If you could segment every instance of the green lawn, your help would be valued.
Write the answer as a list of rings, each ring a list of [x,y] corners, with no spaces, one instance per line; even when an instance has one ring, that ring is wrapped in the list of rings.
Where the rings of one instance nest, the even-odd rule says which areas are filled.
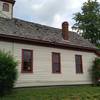
[[[0,98],[0,100],[100,100],[100,87],[84,86],[66,86],[62,87],[48,87],[28,88],[15,89],[11,95],[3,97],[4,98]]]

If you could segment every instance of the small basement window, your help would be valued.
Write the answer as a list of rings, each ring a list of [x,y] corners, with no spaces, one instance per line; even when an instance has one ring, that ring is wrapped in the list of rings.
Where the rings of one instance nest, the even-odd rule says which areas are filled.
[[[9,12],[9,4],[7,3],[3,3],[3,11]]]
[[[22,49],[22,73],[32,73],[33,71],[33,51],[31,50]]]

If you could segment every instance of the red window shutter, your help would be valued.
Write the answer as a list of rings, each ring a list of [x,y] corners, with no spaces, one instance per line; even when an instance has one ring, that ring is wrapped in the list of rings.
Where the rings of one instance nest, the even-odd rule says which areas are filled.
[[[52,56],[52,72],[55,73],[60,73],[61,71],[60,58],[60,53],[54,53],[53,51]]]

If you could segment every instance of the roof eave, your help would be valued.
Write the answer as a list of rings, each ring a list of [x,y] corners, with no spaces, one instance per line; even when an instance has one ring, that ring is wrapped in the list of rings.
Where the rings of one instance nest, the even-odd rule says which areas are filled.
[[[54,42],[45,41],[36,39],[33,39],[21,37],[16,36],[6,35],[2,34],[2,36],[0,33],[0,40],[5,41],[17,42],[22,43],[29,44],[40,45],[44,46],[57,48],[68,49],[80,51],[94,52],[97,54],[99,53],[97,53],[98,49],[95,48],[85,47],[73,45],[65,44]]]
[[[14,5],[15,4],[15,0],[0,0],[1,1],[7,2],[13,4]]]

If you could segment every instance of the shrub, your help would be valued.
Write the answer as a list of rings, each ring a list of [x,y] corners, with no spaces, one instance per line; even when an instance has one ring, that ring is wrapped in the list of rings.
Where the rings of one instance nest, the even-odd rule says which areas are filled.
[[[93,63],[92,70],[92,76],[93,84],[96,85],[100,85],[100,58],[96,58]]]
[[[16,82],[17,76],[17,72],[16,67],[18,63],[16,63],[18,62],[14,60],[13,56],[10,55],[10,53],[6,53],[2,51],[0,51],[0,96],[2,96],[6,94],[7,93],[11,92],[12,89],[14,85],[15,80]]]

